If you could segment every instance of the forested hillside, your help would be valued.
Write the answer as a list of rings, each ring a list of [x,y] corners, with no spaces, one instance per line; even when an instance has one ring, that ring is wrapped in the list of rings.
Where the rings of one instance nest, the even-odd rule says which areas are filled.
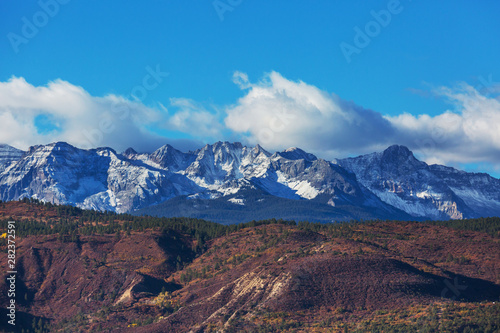
[[[313,331],[384,332],[494,332],[500,329],[500,218],[435,222],[369,221],[326,224],[269,219],[234,225],[225,225],[197,219],[143,217],[83,210],[70,206],[57,206],[26,199],[20,202],[0,202],[0,233],[6,232],[8,220],[16,221],[17,307],[20,329],[36,332],[125,332],[186,332],[190,331],[207,332],[309,332]],[[1,237],[0,270],[7,272],[6,239]],[[7,304],[7,286],[4,278],[0,287],[0,303]]]

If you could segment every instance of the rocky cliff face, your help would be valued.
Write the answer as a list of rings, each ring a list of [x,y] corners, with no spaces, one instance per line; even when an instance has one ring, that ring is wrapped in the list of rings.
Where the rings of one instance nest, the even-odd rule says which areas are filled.
[[[424,216],[436,219],[457,219],[484,216],[496,216],[500,215],[499,196],[500,181],[486,174],[475,174],[457,170],[453,168],[436,165],[429,165],[416,159],[411,151],[402,146],[391,146],[383,152],[370,154],[352,158],[337,160],[336,163],[356,174],[360,183],[369,189],[383,201],[415,216]]]
[[[28,197],[61,204],[70,204],[89,209],[129,212],[156,204],[181,196],[189,198],[216,199],[250,189],[256,189],[280,198],[312,201],[334,207],[346,205],[386,212],[385,217],[397,216],[403,211],[413,216],[440,219],[500,215],[500,181],[486,174],[473,174],[442,166],[429,165],[416,159],[405,146],[392,146],[382,152],[334,161],[326,161],[298,148],[292,148],[271,154],[259,146],[247,147],[240,143],[218,142],[195,151],[184,153],[167,144],[152,153],[138,153],[131,148],[120,154],[109,148],[82,150],[62,142],[47,145],[33,146],[26,152],[4,145],[0,147],[0,199],[5,201]],[[245,198],[240,198],[233,204],[244,205]]]
[[[60,204],[67,203],[76,205],[82,208],[126,212],[198,190],[196,184],[167,170],[158,169],[139,161],[129,159],[108,148],[104,148],[89,150],[81,150],[64,143],[54,143],[44,146],[32,147],[24,156],[14,163],[10,164],[0,175],[0,190],[2,201],[13,200],[24,197],[29,197]]]
[[[4,144],[0,144],[0,171],[4,170],[11,163],[16,161],[20,159],[22,156],[24,152],[20,150],[10,146]]]

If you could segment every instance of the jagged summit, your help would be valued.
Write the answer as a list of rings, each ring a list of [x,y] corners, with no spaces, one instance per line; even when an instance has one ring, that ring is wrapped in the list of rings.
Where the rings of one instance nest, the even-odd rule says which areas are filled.
[[[415,158],[414,154],[410,151],[407,147],[399,145],[393,145],[388,148],[381,154],[380,161],[380,165],[383,170],[391,173],[395,172],[401,174],[407,174],[418,170],[427,168],[427,164]]]
[[[392,145],[383,151],[381,155],[381,159],[389,162],[390,161],[394,162],[398,161],[400,162],[404,162],[407,160],[416,160],[416,159],[413,154],[406,146],[398,145]]]
[[[317,158],[315,155],[308,153],[301,149],[296,147],[291,147],[279,153],[278,154],[283,157],[292,160],[298,160],[302,159],[311,162],[315,160],[317,160]]]
[[[254,153],[257,155],[262,153],[263,154],[268,157],[272,155],[271,153],[270,153],[258,144],[253,148]]]
[[[396,155],[400,155],[409,156],[414,154],[404,145],[399,145],[395,144],[390,146],[386,149],[384,150],[384,154]]]
[[[57,142],[52,143],[45,145],[48,146],[59,148],[76,148],[74,147],[68,143],[64,141],[59,141]]]
[[[128,156],[133,155],[137,155],[137,151],[130,147],[126,149],[123,153],[123,155]]]
[[[6,144],[0,144],[0,170],[4,169],[13,162],[17,161],[22,158],[25,152]]]
[[[0,144],[0,156],[23,156],[21,155],[25,152],[21,150],[6,144]]]
[[[148,165],[152,163],[164,169],[172,172],[176,172],[180,170],[184,169],[194,160],[195,156],[193,153],[184,153],[176,149],[172,145],[167,144],[155,150],[152,154],[142,154],[141,159],[145,161]]]

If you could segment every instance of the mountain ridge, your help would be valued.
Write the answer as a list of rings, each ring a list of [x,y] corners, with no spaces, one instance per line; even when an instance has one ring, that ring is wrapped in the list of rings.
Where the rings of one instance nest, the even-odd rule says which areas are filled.
[[[355,207],[374,219],[458,219],[500,215],[500,180],[484,173],[470,173],[445,166],[429,165],[417,159],[407,147],[395,144],[380,152],[329,161],[295,147],[278,152],[270,153],[260,146],[248,147],[236,142],[220,141],[193,151],[182,152],[167,144],[150,153],[138,153],[132,147],[119,154],[109,146],[85,150],[63,142],[32,146],[26,152],[7,145],[0,145],[0,200],[7,201],[28,197],[59,204],[71,204],[85,209],[108,210],[120,213],[140,212],[147,214],[148,207],[164,204],[174,198],[213,200],[226,201],[224,209],[229,210],[236,205],[245,206],[245,196],[239,194],[249,190],[287,200],[309,201],[324,211]],[[353,214],[347,214],[332,220],[357,219]],[[272,218],[273,206],[266,206],[270,215],[264,218]],[[310,220],[315,220],[314,208],[309,214]]]

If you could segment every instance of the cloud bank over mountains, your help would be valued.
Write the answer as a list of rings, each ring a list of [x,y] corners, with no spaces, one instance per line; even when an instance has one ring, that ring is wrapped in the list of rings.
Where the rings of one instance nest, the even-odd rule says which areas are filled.
[[[62,80],[55,80],[44,86],[33,86],[23,78],[13,77],[5,82],[0,82],[0,142],[24,149],[31,145],[62,141],[84,148],[109,146],[120,151],[132,146],[139,151],[152,151],[168,141],[183,149],[192,149],[204,142],[219,140],[238,140],[248,144],[260,144],[270,150],[279,150],[294,146],[298,146],[326,158],[342,157],[382,150],[392,144],[406,145],[428,162],[445,164],[484,163],[497,168],[500,164],[500,101],[497,86],[486,94],[464,83],[451,88],[445,87],[434,90],[433,94],[449,102],[451,108],[438,115],[418,114],[383,115],[383,110],[374,111],[301,81],[291,81],[275,71],[266,74],[257,82],[250,82],[246,73],[234,72],[233,79],[244,95],[233,104],[216,108],[184,98],[171,98],[168,105],[148,106],[118,95],[92,96],[83,88]]]

